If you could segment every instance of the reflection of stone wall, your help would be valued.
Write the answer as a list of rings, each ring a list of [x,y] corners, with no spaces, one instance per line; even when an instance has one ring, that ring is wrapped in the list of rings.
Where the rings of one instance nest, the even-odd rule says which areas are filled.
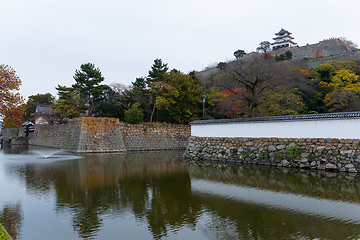
[[[360,139],[355,139],[307,138],[291,138],[287,139],[283,138],[227,138],[191,137],[189,143],[183,157],[195,159],[219,160],[243,162],[248,163],[266,165],[273,165],[287,167],[292,167],[307,168],[325,170],[335,170],[352,172],[356,172],[360,171]]]
[[[120,124],[119,119],[105,118],[94,118],[89,117],[70,120],[67,124],[55,125],[35,125],[35,131],[30,137],[29,143],[35,145],[59,148],[76,152],[114,152],[130,150],[149,150],[172,149],[184,149],[190,136],[190,126],[186,125],[147,125],[139,124],[135,125],[129,124]]]
[[[356,193],[360,191],[359,175],[355,173],[340,173],[321,171],[309,171],[301,169],[294,169],[290,170],[285,168],[270,168],[262,166],[235,164],[220,162],[199,161],[187,160],[188,170],[192,179],[200,179],[215,182],[267,190],[274,192],[284,192],[298,195],[302,195],[317,198],[332,200],[336,200],[341,199],[348,202],[360,203],[360,195]]]

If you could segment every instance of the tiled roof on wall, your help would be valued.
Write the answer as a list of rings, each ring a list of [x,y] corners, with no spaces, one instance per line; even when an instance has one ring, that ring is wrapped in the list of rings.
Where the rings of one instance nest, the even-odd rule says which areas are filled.
[[[190,125],[201,124],[209,124],[226,123],[257,122],[269,122],[288,121],[309,120],[332,119],[355,118],[360,118],[360,111],[358,112],[352,112],[330,113],[316,114],[298,115],[282,116],[266,117],[244,118],[224,119],[206,120],[202,120],[194,121],[189,123]]]

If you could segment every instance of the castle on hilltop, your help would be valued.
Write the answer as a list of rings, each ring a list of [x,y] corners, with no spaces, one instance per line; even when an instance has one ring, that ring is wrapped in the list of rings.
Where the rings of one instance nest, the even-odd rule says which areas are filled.
[[[273,45],[273,50],[276,50],[281,48],[290,47],[295,47],[296,45],[296,44],[293,40],[294,38],[292,37],[290,32],[282,28],[281,29],[278,33],[275,33],[276,37],[272,39],[276,42],[271,43],[272,47]]]
[[[302,67],[306,69],[310,69],[328,61],[360,61],[360,49],[341,38],[333,38],[325,39],[314,44],[307,44],[304,46],[298,46],[291,35],[292,33],[282,28],[279,32],[275,34],[277,36],[273,40],[271,54],[274,56],[284,54],[289,50],[292,54],[292,61],[297,60]],[[202,79],[210,79],[212,75],[216,74],[221,69],[215,67],[196,72],[196,76],[202,81],[208,81]],[[244,55],[240,58],[244,60],[253,57],[251,56],[262,54],[257,52],[251,52]]]

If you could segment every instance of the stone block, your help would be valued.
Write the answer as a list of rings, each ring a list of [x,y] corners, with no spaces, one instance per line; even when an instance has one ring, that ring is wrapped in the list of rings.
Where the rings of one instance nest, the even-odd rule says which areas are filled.
[[[268,147],[268,151],[273,151],[271,152],[276,151],[276,147],[273,145],[269,145]]]

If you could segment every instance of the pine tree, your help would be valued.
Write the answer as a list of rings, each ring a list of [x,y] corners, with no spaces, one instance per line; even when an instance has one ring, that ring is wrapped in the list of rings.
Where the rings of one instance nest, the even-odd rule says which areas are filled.
[[[168,71],[168,69],[167,64],[163,64],[161,59],[155,59],[154,62],[153,66],[151,66],[151,70],[149,70],[149,74],[147,80],[148,80],[148,84],[154,82],[160,81],[164,81],[165,78]]]
[[[105,85],[100,85],[101,82],[105,80],[99,68],[95,68],[95,65],[91,63],[87,63],[80,66],[80,70],[76,70],[75,74],[74,79],[76,83],[72,85],[72,88],[79,93],[82,104],[82,108],[87,111],[89,116],[95,114],[96,105],[101,97]]]

